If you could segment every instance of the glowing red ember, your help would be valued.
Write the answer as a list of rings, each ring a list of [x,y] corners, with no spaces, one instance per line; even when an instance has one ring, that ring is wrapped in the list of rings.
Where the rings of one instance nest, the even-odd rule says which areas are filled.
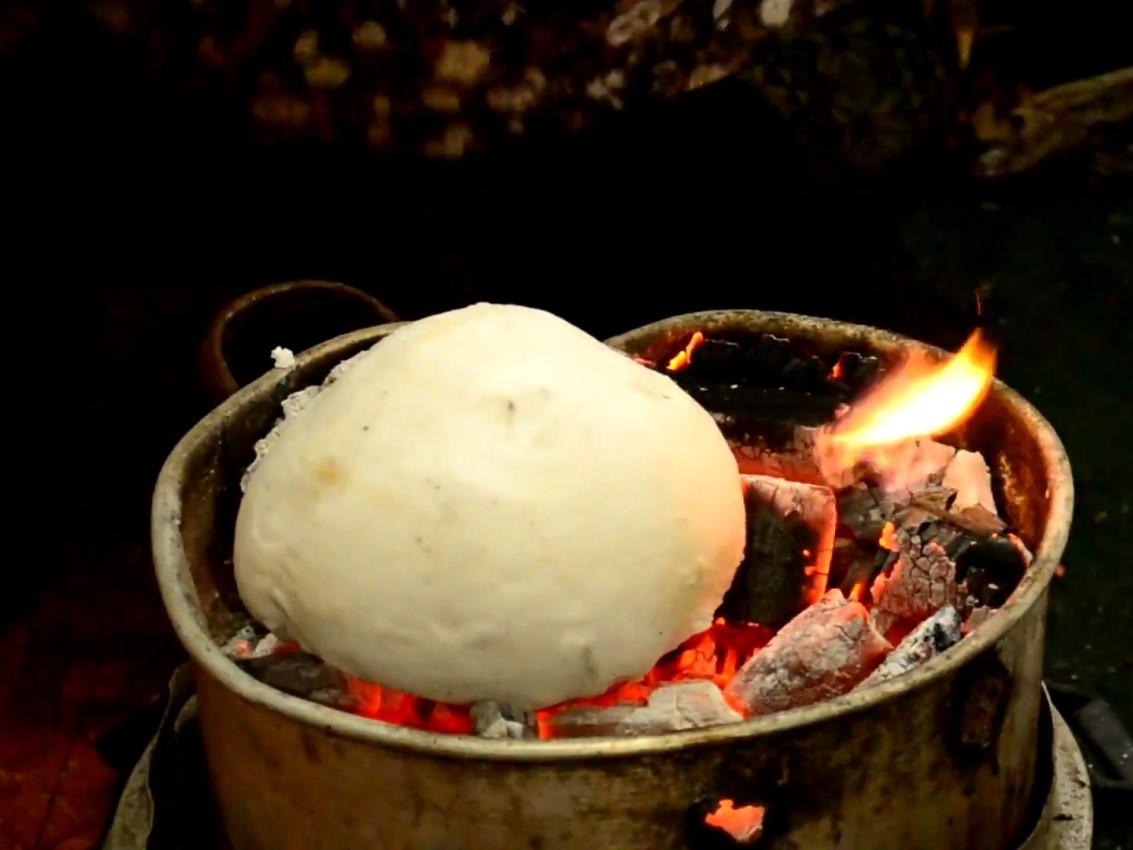
[[[762,835],[765,807],[748,805],[737,807],[732,799],[720,799],[717,809],[705,816],[704,823],[728,833],[738,844],[752,844]]]

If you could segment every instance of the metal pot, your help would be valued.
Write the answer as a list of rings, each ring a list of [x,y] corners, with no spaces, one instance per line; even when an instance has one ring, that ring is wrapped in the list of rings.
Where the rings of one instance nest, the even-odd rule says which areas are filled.
[[[995,473],[1002,507],[1035,555],[1034,563],[1000,612],[956,647],[914,671],[870,690],[730,726],[643,738],[508,742],[430,734],[349,715],[277,692],[240,671],[216,646],[240,608],[229,561],[240,479],[255,440],[270,427],[286,394],[321,379],[337,361],[380,340],[398,325],[386,325],[333,339],[303,354],[294,370],[270,373],[236,394],[199,423],[174,450],[159,477],[153,506],[153,539],[157,573],[168,612],[195,665],[202,731],[210,774],[229,840],[239,850],[382,848],[386,850],[553,847],[658,850],[712,846],[722,838],[701,825],[706,808],[722,797],[767,807],[763,848],[860,848],[864,850],[1007,850],[1025,838],[1045,791],[1035,779],[1040,743],[1041,673],[1048,586],[1068,536],[1073,498],[1069,464],[1056,434],[1027,402],[999,382],[959,437],[985,453]],[[668,319],[609,340],[619,350],[650,356],[673,348],[693,330],[748,329],[788,337],[816,351],[858,350],[889,358],[921,344],[875,329],[791,315],[723,310]]]

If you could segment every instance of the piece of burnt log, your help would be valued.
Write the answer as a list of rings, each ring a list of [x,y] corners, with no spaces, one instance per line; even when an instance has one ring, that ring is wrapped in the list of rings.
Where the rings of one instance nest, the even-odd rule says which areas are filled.
[[[235,661],[240,668],[264,683],[285,693],[336,708],[348,709],[354,705],[346,680],[342,673],[315,656],[301,650],[283,653],[275,653]]]
[[[954,606],[946,605],[907,635],[900,643],[870,675],[856,687],[861,689],[886,681],[909,671],[954,645],[961,639],[961,618]]]
[[[765,422],[758,425],[749,420],[742,422],[725,414],[713,413],[714,417],[731,447],[741,474],[763,475],[811,484],[826,484],[825,480],[816,462],[814,450],[817,428],[778,423]]]
[[[872,583],[873,615],[879,629],[886,632],[897,623],[916,624],[946,604],[955,606],[963,617],[978,605],[997,607],[1003,604],[1020,580],[1029,562],[1026,551],[1007,530],[1002,520],[977,505],[955,513],[948,508],[954,491],[936,488],[914,494],[893,511],[895,554]]]
[[[847,600],[839,590],[831,590],[816,604],[806,609],[780,630],[776,636],[742,666],[725,690],[729,701],[744,708],[749,714],[764,714],[811,704],[847,693],[873,671],[892,648],[891,644],[875,630],[866,608],[858,602]]]
[[[779,628],[807,606],[819,600],[826,589],[836,525],[836,500],[830,488],[759,475],[743,475],[744,495],[747,518],[747,540],[744,558],[718,612],[728,620],[754,622],[770,628]]]
[[[560,738],[629,736],[664,733],[703,728],[741,721],[742,716],[727,704],[720,689],[711,681],[698,679],[681,681],[663,685],[651,693],[646,705],[581,706],[564,708],[550,713],[543,718],[541,728],[543,737]]]
[[[933,614],[944,605],[951,605],[965,611],[971,607],[964,588],[958,583],[956,576],[956,564],[938,541],[921,539],[920,535],[905,528],[897,528],[896,533],[898,551],[890,564],[875,579],[869,591],[873,600],[872,619],[881,632],[887,634],[894,625],[902,621],[916,623]]]

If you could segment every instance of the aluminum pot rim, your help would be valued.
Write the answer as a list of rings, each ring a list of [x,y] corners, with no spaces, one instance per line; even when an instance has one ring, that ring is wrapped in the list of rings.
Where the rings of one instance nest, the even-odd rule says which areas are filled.
[[[598,738],[540,741],[501,741],[461,735],[439,734],[385,723],[327,707],[276,690],[244,672],[219,649],[206,629],[181,537],[181,490],[188,459],[252,399],[270,392],[286,378],[287,370],[273,369],[239,391],[200,420],[173,448],[157,479],[152,506],[152,541],[156,575],[166,609],[176,634],[197,667],[245,700],[333,736],[378,746],[452,758],[520,762],[570,761],[644,756],[740,741],[776,734],[863,711],[925,686],[964,665],[997,643],[1039,600],[1048,587],[1068,540],[1074,500],[1070,465],[1063,446],[1053,428],[1029,402],[996,378],[991,392],[1018,412],[1033,433],[1048,471],[1049,515],[1031,565],[1008,601],[989,620],[958,645],[904,675],[870,688],[814,704],[716,727],[629,738]],[[607,340],[608,345],[685,326],[710,326],[739,318],[772,332],[775,328],[823,329],[847,336],[859,336],[884,349],[913,346],[942,357],[946,351],[889,331],[862,325],[787,313],[753,310],[714,310],[669,317]],[[298,355],[298,366],[379,340],[403,324],[391,323],[354,331],[324,342]]]

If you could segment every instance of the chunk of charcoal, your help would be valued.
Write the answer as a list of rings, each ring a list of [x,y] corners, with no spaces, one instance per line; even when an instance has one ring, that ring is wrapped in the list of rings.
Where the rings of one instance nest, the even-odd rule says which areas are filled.
[[[744,378],[744,364],[742,347],[736,342],[708,338],[695,349],[689,366],[684,371],[688,374],[702,380],[732,378],[735,382]]]
[[[783,370],[782,375],[784,383],[788,388],[815,391],[819,390],[823,387],[825,376],[825,368],[821,360],[816,357],[803,358],[795,357],[788,361]]]
[[[342,673],[315,656],[301,651],[282,653],[240,660],[236,662],[241,669],[266,684],[288,694],[335,707],[347,707],[353,703],[345,678]]]
[[[830,488],[758,475],[743,478],[747,528],[747,539],[744,558],[718,612],[728,620],[754,622],[776,629],[787,622],[808,605],[818,600],[825,590],[833,547],[836,521],[835,497]]]
[[[839,492],[837,499],[837,509],[840,529],[861,544],[875,548],[886,523],[891,521],[894,513],[894,503],[883,491],[864,482],[858,483]]]
[[[741,474],[765,475],[810,484],[826,484],[814,460],[814,442],[816,429],[808,427],[780,425],[766,428],[760,433],[753,433],[749,428],[721,426],[736,459]]]
[[[831,562],[829,586],[836,586],[845,594],[849,595],[855,586],[870,587],[876,577],[896,555],[888,550],[878,548],[876,544],[866,545],[855,540],[843,538],[835,541]]]
[[[858,602],[847,600],[839,590],[831,590],[816,604],[806,609],[780,630],[770,642],[743,665],[725,690],[729,701],[744,708],[749,714],[764,714],[811,704],[846,693],[863,680],[880,664],[892,646],[874,627],[867,609]]]
[[[744,425],[757,434],[770,424],[801,425],[815,427],[828,423],[844,400],[840,394],[823,391],[810,392],[801,390],[736,383],[707,383],[697,376],[680,372],[671,376],[677,384],[706,409],[715,414],[723,414],[738,426]]]
[[[525,711],[496,701],[487,700],[475,703],[469,708],[474,733],[481,737],[500,739],[528,739],[538,737],[536,717],[534,712]]]
[[[1007,535],[998,534],[981,540],[975,540],[956,555],[956,578],[967,586],[968,591],[978,604],[995,608],[1003,605],[1026,571],[1027,563],[1024,554]]]
[[[960,615],[952,605],[946,605],[910,632],[885,659],[878,668],[856,687],[861,689],[886,681],[909,671],[958,643],[962,636]]]
[[[886,633],[899,621],[918,623],[945,605],[951,605],[965,611],[970,607],[966,588],[961,587],[956,577],[956,564],[937,541],[922,542],[921,538],[904,528],[898,528],[896,532],[899,547],[898,556],[892,564],[876,577],[870,589],[873,605],[871,615],[877,627],[882,633]]]
[[[861,356],[852,372],[847,375],[848,381],[855,391],[859,392],[870,385],[881,373],[881,361],[875,356]]]
[[[792,353],[790,340],[770,334],[763,334],[753,351],[755,357],[765,374],[780,375]]]

